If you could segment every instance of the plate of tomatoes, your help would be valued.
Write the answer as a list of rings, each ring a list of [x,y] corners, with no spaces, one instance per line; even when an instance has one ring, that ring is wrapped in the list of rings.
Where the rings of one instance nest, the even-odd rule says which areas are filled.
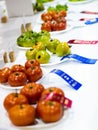
[[[65,98],[65,95],[64,90],[58,87],[51,87],[47,86],[32,82],[34,83],[29,83],[24,86],[19,92],[11,92],[5,97],[3,102],[4,108],[6,111],[6,116],[8,120],[9,118],[8,123],[7,121],[4,123],[7,123],[7,128],[8,127],[12,126],[12,124],[19,127],[20,128],[42,128],[54,126],[60,123],[64,122],[68,119],[69,119],[70,112],[70,108],[66,105],[65,107],[61,101],[62,100],[55,100],[58,99],[58,95]],[[51,94],[56,96],[56,98],[52,100],[53,99],[44,99],[47,98],[47,94],[50,95],[52,95]],[[67,98],[66,97],[67,101],[69,100],[68,98]]]
[[[71,29],[72,29],[73,25],[71,21],[67,19],[67,7],[68,9],[67,5],[61,5],[59,4],[54,7],[50,6],[51,7],[47,7],[49,8],[45,11],[44,11],[38,19],[39,20],[37,20],[40,25],[39,28],[39,30],[45,30],[51,33],[51,34],[56,33],[62,33],[67,31]],[[36,29],[37,31],[38,26]]]
[[[31,59],[33,60],[28,60],[23,64],[25,65],[22,65],[19,63],[7,66],[4,67],[0,69],[0,87],[4,88],[5,89],[13,89],[15,90],[20,89],[26,84],[29,82],[40,82],[40,81],[44,76],[46,73],[45,69],[42,69],[39,62],[37,60]]]

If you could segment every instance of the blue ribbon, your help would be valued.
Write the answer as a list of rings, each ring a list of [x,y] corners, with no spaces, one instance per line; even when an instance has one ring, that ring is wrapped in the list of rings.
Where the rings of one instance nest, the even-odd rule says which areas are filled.
[[[97,61],[97,59],[85,58],[87,57],[80,56],[76,54],[71,54],[64,56],[59,60],[62,60],[66,58],[72,58],[86,64],[95,64]]]
[[[66,81],[73,89],[78,90],[82,85],[82,84],[73,79],[73,78],[61,70],[57,69],[53,69],[50,73],[55,73],[56,74]]]
[[[87,25],[93,24],[98,22],[98,18],[93,18],[95,19],[88,20],[84,23]]]

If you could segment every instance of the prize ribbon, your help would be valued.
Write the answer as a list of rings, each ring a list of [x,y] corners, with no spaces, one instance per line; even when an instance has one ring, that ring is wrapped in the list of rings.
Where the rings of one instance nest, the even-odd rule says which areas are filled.
[[[76,60],[82,62],[80,63],[91,64],[95,64],[97,61],[97,59],[93,59],[84,57],[76,54],[71,54],[64,56],[59,60],[63,60],[65,58],[72,58]]]
[[[70,76],[61,70],[57,69],[53,69],[50,73],[55,73],[56,74],[66,81],[73,89],[78,90],[82,85],[82,84],[75,80]]]
[[[52,92],[46,95],[45,96],[42,100],[49,100],[56,101],[62,104],[62,105],[68,107],[66,108],[71,108],[72,106],[72,100],[68,99],[70,98],[64,97],[63,95],[56,93]]]

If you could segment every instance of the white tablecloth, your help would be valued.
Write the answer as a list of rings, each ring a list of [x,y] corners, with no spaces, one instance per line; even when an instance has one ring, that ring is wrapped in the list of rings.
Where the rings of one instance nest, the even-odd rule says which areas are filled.
[[[82,84],[81,88],[80,89],[76,91],[71,88],[66,84],[64,84],[64,81],[58,77],[56,77],[60,80],[51,80],[49,81],[51,82],[46,84],[51,84],[60,87],[64,90],[66,97],[70,98],[73,101],[72,108],[69,110],[67,118],[55,125],[44,127],[37,127],[31,128],[28,129],[50,130],[61,130],[59,129],[66,130],[98,130],[98,77],[98,62],[95,63],[97,64],[90,65],[68,60],[60,64],[55,65],[51,66],[43,67],[41,68],[47,72],[48,72],[54,68],[63,70],[65,72]],[[98,15],[93,15],[81,14],[78,12],[85,10],[93,11],[97,11],[98,13],[98,2],[97,0],[93,0],[89,3],[79,4],[68,4],[69,10],[77,13],[69,13],[68,18],[73,19],[74,21],[74,27],[72,27],[69,31],[65,31],[64,33],[53,34],[52,37],[60,39],[62,41],[67,41],[71,39],[92,40],[98,40],[98,23],[81,27],[75,25],[79,24],[80,26],[78,19],[81,18],[93,18],[98,17]],[[23,20],[20,16],[16,18],[11,19],[10,18],[8,22],[4,24],[0,23],[0,47],[1,51],[4,48],[8,48],[7,44],[11,43],[15,44],[15,40],[20,34],[20,27]],[[11,90],[4,87],[4,88],[0,87],[0,130],[9,130],[13,129],[20,130],[27,130],[28,128],[24,127],[25,128],[20,128],[16,127],[12,124],[8,118],[5,110],[3,106],[3,102],[6,95],[15,90]],[[81,45],[77,44],[73,44],[71,49],[72,53],[81,55],[85,57],[98,59],[98,44],[90,45],[83,44]],[[25,17],[25,23],[28,22],[32,22],[32,25],[33,29],[38,29],[39,24],[38,21],[40,14],[40,13],[37,14],[30,17]],[[16,63],[24,63],[23,57],[22,56],[25,52],[25,51],[21,49],[17,51],[17,58],[15,62]],[[2,60],[0,64],[2,68]]]

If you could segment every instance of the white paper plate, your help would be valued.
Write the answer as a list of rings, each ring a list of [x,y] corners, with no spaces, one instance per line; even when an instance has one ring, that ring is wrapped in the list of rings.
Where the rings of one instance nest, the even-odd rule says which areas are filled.
[[[37,124],[29,126],[21,127],[18,128],[36,128],[34,129],[43,128],[49,128],[49,127],[57,125],[63,122],[63,121],[66,122],[68,118],[70,113],[68,109],[64,111],[64,115],[59,121],[52,123],[45,123],[38,119],[36,120]]]
[[[51,53],[51,57],[49,63],[45,64],[41,64],[42,67],[47,66],[51,66],[59,64],[68,60],[68,58],[66,58],[62,60],[59,60],[62,58],[57,56],[58,55],[52,54]]]
[[[74,2],[72,2],[68,0],[66,1],[70,4],[84,4],[92,1],[94,0],[86,0]]]
[[[24,50],[28,50],[32,48],[33,47],[26,47],[18,46],[16,42],[16,47],[19,49]]]

